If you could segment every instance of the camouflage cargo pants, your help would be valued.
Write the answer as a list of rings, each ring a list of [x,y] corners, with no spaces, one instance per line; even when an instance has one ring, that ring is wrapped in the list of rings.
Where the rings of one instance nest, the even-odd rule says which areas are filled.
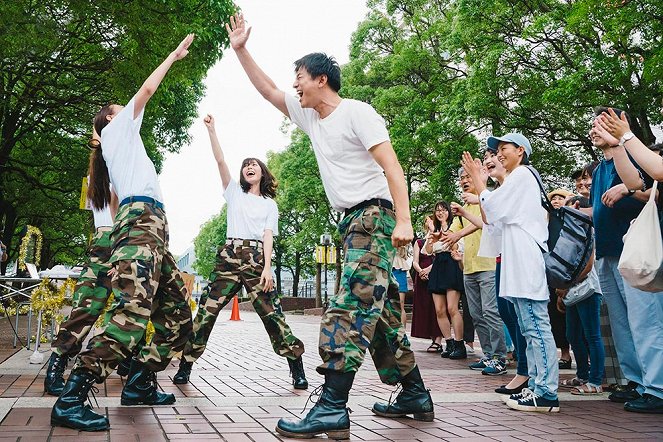
[[[376,206],[368,206],[345,217],[339,225],[339,230],[344,239],[344,250],[345,260],[338,293],[332,298],[320,324],[319,352],[324,362],[317,369],[321,374],[328,370],[346,372],[357,371],[363,362],[366,350],[369,350],[382,381],[388,384],[396,384],[415,367],[415,359],[407,336],[401,322],[398,286],[391,272],[395,250],[391,243],[391,235],[395,226],[394,211]]]
[[[68,317],[61,325],[57,336],[52,344],[52,351],[61,355],[74,356],[81,351],[82,344],[98,318],[104,309],[111,291],[111,283],[110,278],[107,274],[111,267],[109,261],[112,249],[110,237],[111,227],[102,227],[97,229],[88,250],[88,263],[81,273],[72,300],[72,309]]]
[[[173,257],[168,250],[168,229],[165,213],[154,205],[140,202],[134,202],[120,207],[112,233],[113,251],[110,261],[118,273],[112,280],[113,290],[116,298],[110,313],[110,319],[104,331],[91,340],[86,350],[80,354],[75,368],[84,368],[90,370],[100,379],[104,379],[116,368],[119,361],[131,355],[134,348],[144,340],[147,323],[151,319],[156,331],[151,343],[143,346],[137,357],[152,371],[161,371],[165,369],[173,356],[183,349],[192,330],[191,311],[186,298],[184,283]]]
[[[244,285],[255,309],[263,323],[276,354],[291,359],[296,359],[304,353],[304,346],[301,340],[294,336],[286,321],[280,305],[280,299],[274,290],[268,293],[263,292],[260,277],[264,267],[264,258],[261,245],[255,241],[243,240],[231,240],[218,249],[215,269],[212,274],[210,283],[201,297],[198,311],[194,321],[193,334],[185,347],[183,358],[189,362],[193,362],[202,355],[219,313]]]

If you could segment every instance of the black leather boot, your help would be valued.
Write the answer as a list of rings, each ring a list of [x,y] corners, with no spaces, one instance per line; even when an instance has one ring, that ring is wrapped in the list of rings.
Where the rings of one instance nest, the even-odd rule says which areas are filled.
[[[398,395],[396,399],[393,403],[377,403],[373,406],[372,411],[379,416],[394,418],[395,417],[404,417],[411,414],[415,420],[431,422],[434,420],[434,412],[432,399],[429,392],[425,387],[417,366],[401,380],[402,391]]]
[[[84,369],[80,369],[71,373],[66,383],[60,396],[53,407],[51,415],[51,426],[62,426],[84,431],[101,431],[109,428],[109,422],[107,417],[96,413],[88,406],[84,404],[92,387],[96,380],[96,378],[92,372]]]
[[[295,360],[287,359],[290,367],[290,373],[292,377],[293,383],[293,387],[296,389],[300,389],[304,390],[308,388],[308,383],[305,375],[302,357],[301,356]]]
[[[439,355],[443,358],[449,358],[449,357],[454,350],[454,340],[452,339],[447,339],[445,340],[446,344],[445,350]]]
[[[344,373],[340,372],[326,372],[325,377],[325,383],[321,386],[322,392],[316,404],[303,419],[280,419],[275,429],[281,435],[292,438],[312,438],[325,432],[329,439],[350,439],[350,423],[348,410],[346,406],[350,389],[354,380],[355,372]]]
[[[65,383],[63,375],[69,359],[68,355],[60,355],[54,352],[53,352],[50,357],[44,381],[44,390],[48,395],[58,396],[62,393]]]
[[[454,344],[454,349],[452,353],[450,354],[449,358],[452,359],[456,360],[461,359],[466,359],[467,357],[467,353],[464,341],[460,340],[461,341],[455,341]]]
[[[167,405],[175,403],[175,398],[173,394],[165,393],[158,391],[156,377],[156,373],[150,370],[140,361],[133,359],[126,383],[121,394],[121,405]]]
[[[123,377],[128,375],[130,371],[133,357],[129,356],[120,362],[116,371],[118,375]]]
[[[187,362],[183,357],[180,361],[178,372],[176,374],[173,378],[173,384],[188,384],[192,368],[193,362]]]

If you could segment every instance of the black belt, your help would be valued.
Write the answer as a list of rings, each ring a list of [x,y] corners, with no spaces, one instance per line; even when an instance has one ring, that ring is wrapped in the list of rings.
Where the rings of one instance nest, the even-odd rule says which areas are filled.
[[[145,196],[130,196],[132,197],[127,197],[122,200],[119,205],[120,206],[135,202],[139,202],[148,203],[153,205],[162,210],[164,210],[164,204],[159,201],[153,198]]]
[[[393,203],[389,200],[378,198],[374,198],[372,199],[363,201],[352,207],[345,210],[345,216],[348,216],[354,212],[361,209],[371,206],[377,206],[383,208],[390,209],[388,210],[393,210]]]

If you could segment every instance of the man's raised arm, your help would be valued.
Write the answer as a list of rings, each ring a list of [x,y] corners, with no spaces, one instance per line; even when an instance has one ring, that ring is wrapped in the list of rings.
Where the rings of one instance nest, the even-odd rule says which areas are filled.
[[[248,51],[245,46],[251,31],[251,27],[247,27],[243,15],[239,13],[230,17],[230,24],[226,23],[226,27],[229,37],[231,45],[248,77],[254,86],[262,96],[284,114],[289,117],[289,115],[285,101],[285,92],[279,89],[273,81],[256,63]]]

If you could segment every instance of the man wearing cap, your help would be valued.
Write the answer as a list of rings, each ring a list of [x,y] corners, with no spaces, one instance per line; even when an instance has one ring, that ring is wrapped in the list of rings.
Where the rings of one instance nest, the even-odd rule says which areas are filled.
[[[501,253],[500,297],[505,297],[514,304],[523,336],[528,344],[526,349],[529,377],[528,388],[517,394],[512,394],[506,404],[515,410],[541,412],[559,412],[559,403],[557,395],[559,370],[556,355],[557,351],[552,334],[547,308],[549,298],[543,253],[548,250],[547,243],[548,237],[546,213],[542,207],[539,186],[533,171],[521,166],[528,164],[532,150],[529,141],[522,134],[512,133],[501,137],[489,137],[487,143],[489,148],[496,149],[498,159],[505,167],[507,176],[502,185],[490,193],[486,188],[486,178],[468,152],[463,153],[463,166],[471,177],[477,190],[485,222],[501,230],[501,241],[497,251]]]

